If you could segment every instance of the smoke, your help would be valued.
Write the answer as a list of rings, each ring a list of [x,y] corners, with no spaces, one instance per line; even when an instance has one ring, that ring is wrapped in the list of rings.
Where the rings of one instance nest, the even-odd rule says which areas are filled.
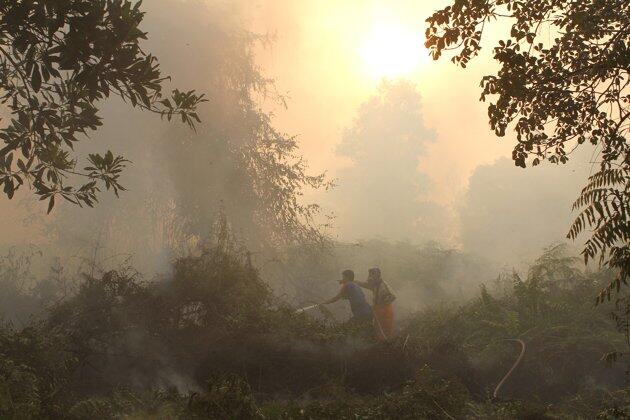
[[[410,81],[399,80],[393,82],[383,81],[377,93],[361,105],[353,125],[346,130],[336,152],[350,161],[350,166],[338,172],[338,187],[335,193],[335,203],[338,207],[337,223],[341,238],[351,240],[379,237],[394,240],[408,240],[416,243],[431,240],[442,240],[446,238],[447,216],[444,208],[426,198],[432,187],[430,179],[419,170],[419,160],[425,154],[427,145],[436,140],[436,133],[423,123],[422,100],[417,87]]]
[[[587,162],[591,151],[585,149],[574,155],[567,165],[558,165],[546,163],[536,167],[524,169],[516,167],[512,161],[506,158],[501,158],[492,164],[478,167],[471,176],[470,183],[459,206],[461,241],[464,250],[484,257],[501,265],[519,264],[531,261],[551,244],[569,241],[565,238],[574,215],[571,211],[572,203],[577,198],[592,165]]]
[[[265,40],[246,30],[241,6],[244,2],[158,0],[145,4],[146,16],[143,27],[150,35],[145,47],[159,58],[164,73],[172,76],[173,85],[183,90],[193,89],[208,94],[210,101],[198,111],[203,121],[195,133],[177,122],[167,123],[155,115],[138,111],[116,99],[105,102],[100,110],[105,124],[93,137],[79,144],[78,154],[109,150],[132,161],[123,175],[122,182],[127,189],[118,200],[111,194],[104,194],[95,209],[81,209],[67,204],[58,206],[51,218],[39,217],[31,232],[31,239],[38,233],[55,254],[78,255],[87,250],[102,263],[112,266],[131,255],[140,272],[152,274],[166,271],[175,257],[184,255],[211,229],[219,214],[226,214],[233,228],[252,247],[271,236],[270,231],[280,229],[261,209],[272,206],[275,197],[259,188],[254,177],[271,175],[253,172],[254,153],[269,147],[269,160],[254,168],[260,171],[286,169],[279,164],[292,159],[293,140],[273,130],[269,116],[260,110],[257,98],[263,95],[273,96],[273,88],[257,67],[253,49]],[[291,166],[294,174],[306,166]]]
[[[259,48],[261,39],[248,31],[253,14],[272,10],[283,40],[302,34],[301,43],[311,39],[284,20],[298,18],[303,7],[271,7],[263,0],[254,9],[245,1],[155,0],[145,3],[146,16],[143,28],[149,33],[146,49],[156,54],[165,73],[173,76],[173,86],[208,93],[210,100],[201,111],[203,122],[197,134],[176,123],[162,122],[157,116],[136,111],[115,99],[102,106],[103,127],[92,138],[79,144],[79,153],[110,150],[132,161],[121,180],[128,189],[119,200],[106,193],[96,209],[81,209],[61,203],[50,218],[44,215],[45,210],[27,200],[25,205],[2,198],[0,210],[4,223],[0,246],[37,243],[45,255],[97,259],[102,266],[115,267],[132,256],[132,264],[147,275],[169,272],[173,258],[188,253],[209,230],[220,212],[228,215],[232,228],[254,252],[268,250],[260,243],[272,236],[274,219],[260,212],[261,198],[269,198],[251,180],[242,151],[258,148],[260,139],[251,134],[266,122],[275,127],[275,119],[260,123],[264,97],[277,98],[260,64],[283,51],[265,52]],[[473,169],[467,186],[459,187],[460,200],[436,200],[444,186],[436,183],[435,161],[448,171],[460,172],[456,152],[436,154],[445,144],[496,143],[489,130],[483,138],[452,138],[451,125],[470,124],[475,114],[464,116],[449,114],[449,122],[440,124],[434,113],[443,110],[430,86],[418,86],[410,81],[382,82],[357,108],[348,101],[326,106],[326,118],[333,120],[337,109],[345,115],[354,107],[355,120],[335,132],[328,125],[326,130],[335,141],[335,158],[346,163],[342,168],[332,168],[338,185],[332,194],[316,195],[316,200],[336,213],[334,237],[342,242],[375,238],[419,244],[432,241],[505,265],[530,260],[551,243],[563,240],[570,221],[570,206],[588,172],[588,164],[554,168],[547,165],[522,171],[514,167],[507,157]],[[307,116],[314,110],[302,96],[297,100],[288,99],[289,112]],[[292,154],[321,161],[323,153],[309,144]],[[329,279],[352,262],[340,260],[313,282]],[[461,112],[467,105],[451,92],[440,97]],[[362,269],[379,264],[378,252],[355,268]],[[292,71],[285,69],[276,83],[282,92]],[[304,138],[313,138],[314,123],[305,126]],[[305,86],[310,73],[293,77]],[[341,89],[331,77],[329,89]],[[305,52],[294,46],[291,57]],[[286,272],[274,275],[276,279],[289,277]],[[496,156],[496,150],[487,150],[488,156]],[[294,68],[304,69],[304,62]]]

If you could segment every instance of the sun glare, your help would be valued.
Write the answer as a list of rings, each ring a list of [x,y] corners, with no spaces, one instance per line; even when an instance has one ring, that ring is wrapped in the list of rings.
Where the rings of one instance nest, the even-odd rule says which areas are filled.
[[[427,60],[421,34],[401,25],[391,24],[376,24],[361,46],[359,52],[367,73],[372,77],[380,79],[384,77],[391,78],[404,76],[416,70],[423,61]]]

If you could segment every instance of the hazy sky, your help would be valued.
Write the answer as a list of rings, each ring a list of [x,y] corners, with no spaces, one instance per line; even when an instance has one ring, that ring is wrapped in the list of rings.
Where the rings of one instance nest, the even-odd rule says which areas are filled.
[[[479,102],[479,82],[482,76],[491,72],[495,65],[490,58],[491,47],[465,70],[457,68],[445,57],[438,62],[431,61],[423,45],[425,21],[432,11],[451,3],[446,0],[433,1],[403,0],[394,1],[376,0],[258,0],[256,7],[251,10],[251,24],[256,31],[274,33],[277,37],[273,46],[259,53],[259,60],[268,75],[275,78],[280,92],[287,93],[289,100],[289,110],[276,109],[278,125],[288,132],[300,135],[303,151],[315,170],[330,170],[332,174],[347,163],[334,153],[335,145],[340,141],[343,129],[351,125],[361,103],[374,94],[381,77],[404,77],[416,82],[424,100],[425,125],[436,131],[437,137],[420,163],[420,168],[436,185],[431,197],[440,204],[452,205],[466,184],[475,167],[495,161],[499,157],[510,155],[512,142],[509,138],[497,139],[488,129],[486,105]],[[494,45],[494,39],[489,35],[486,40],[488,46]]]

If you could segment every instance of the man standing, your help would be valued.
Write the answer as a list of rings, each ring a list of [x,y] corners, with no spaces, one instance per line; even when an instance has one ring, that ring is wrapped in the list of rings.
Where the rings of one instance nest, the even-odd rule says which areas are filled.
[[[379,268],[373,268],[368,271],[368,278],[366,282],[357,282],[356,284],[373,292],[373,304],[374,320],[377,339],[381,341],[386,341],[392,339],[394,334],[394,313],[392,303],[396,298],[387,284],[381,277],[381,272]]]
[[[342,278],[340,282],[341,288],[338,294],[334,297],[326,301],[321,303],[322,305],[334,303],[341,299],[345,299],[349,301],[352,314],[352,318],[351,321],[359,323],[369,322],[372,318],[372,310],[368,303],[362,290],[354,281],[355,276],[353,270],[346,270],[342,272]]]

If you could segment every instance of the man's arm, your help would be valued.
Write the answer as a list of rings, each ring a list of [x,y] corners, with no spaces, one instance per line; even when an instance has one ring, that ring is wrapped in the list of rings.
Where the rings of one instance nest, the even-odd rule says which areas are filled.
[[[358,285],[363,288],[367,289],[372,290],[372,286],[367,282],[354,281],[354,283]]]
[[[333,303],[343,298],[343,288],[337,295],[332,298],[321,303],[320,304],[320,305],[324,305]]]

